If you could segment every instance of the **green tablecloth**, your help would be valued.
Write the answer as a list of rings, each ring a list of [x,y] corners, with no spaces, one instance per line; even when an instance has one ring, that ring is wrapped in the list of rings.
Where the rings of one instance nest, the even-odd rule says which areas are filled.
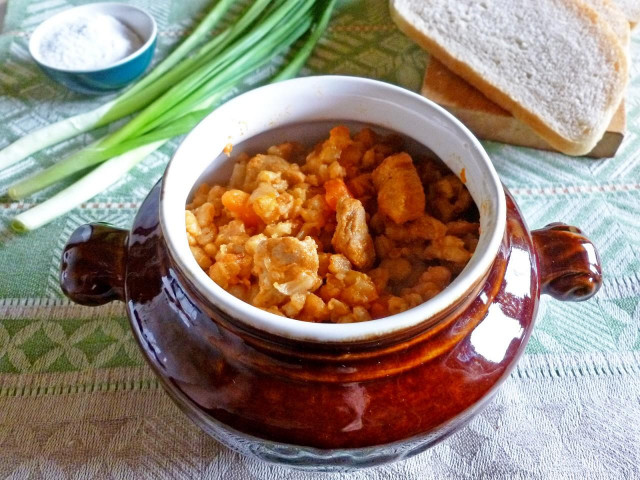
[[[490,476],[543,478],[578,475],[630,478],[640,474],[640,178],[640,34],[633,35],[631,49],[633,61],[627,100],[629,129],[617,158],[597,161],[489,143],[484,144],[504,182],[515,195],[530,226],[536,228],[557,220],[580,226],[597,245],[602,255],[605,283],[596,298],[576,305],[543,299],[535,329],[523,359],[490,408],[456,436],[410,461],[354,474],[344,478],[430,478]],[[50,196],[61,187],[52,188],[19,203],[0,196],[0,477],[79,476],[249,478],[309,478],[313,477],[238,457],[201,433],[171,404],[138,352],[120,303],[91,309],[73,305],[61,294],[57,279],[61,250],[72,231],[80,224],[100,220],[127,227],[142,200],[161,174],[178,141],[173,141],[149,157],[114,186],[57,221],[22,237],[9,231],[9,220],[18,212]],[[10,0],[0,42],[0,148],[35,128],[84,110],[104,100],[73,94],[46,78],[32,62],[27,51],[28,36],[37,24],[56,12],[82,2],[65,0]],[[359,75],[382,79],[418,91],[427,56],[396,30],[390,19],[385,0],[341,0],[329,30],[303,72]],[[186,32],[206,1],[141,0],[130,2],[150,10],[160,24],[158,58]],[[13,180],[51,163],[103,133],[103,129],[39,153],[0,174],[0,195]]]

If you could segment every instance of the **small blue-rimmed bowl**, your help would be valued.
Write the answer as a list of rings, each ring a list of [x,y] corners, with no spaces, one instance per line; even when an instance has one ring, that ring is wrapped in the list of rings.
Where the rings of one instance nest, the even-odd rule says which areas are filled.
[[[157,34],[157,26],[153,17],[141,9],[127,4],[106,2],[90,4],[80,6],[66,10],[48,19],[37,27],[30,38],[29,47],[30,54],[48,76],[72,90],[87,94],[101,94],[122,88],[143,74],[149,65],[155,50]],[[76,69],[64,69],[48,63],[41,55],[40,48],[42,40],[51,30],[77,16],[88,16],[97,14],[105,14],[113,17],[125,25],[137,34],[143,42],[142,46],[126,57],[103,68],[86,70]]]

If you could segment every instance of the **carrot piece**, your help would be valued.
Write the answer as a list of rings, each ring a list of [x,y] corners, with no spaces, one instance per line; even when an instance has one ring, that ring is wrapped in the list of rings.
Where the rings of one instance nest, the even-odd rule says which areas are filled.
[[[255,212],[249,202],[250,195],[242,190],[233,189],[224,193],[221,198],[223,206],[231,212],[235,217],[239,219],[248,227],[253,227],[258,225],[261,220],[259,216]]]
[[[324,183],[325,193],[325,199],[330,208],[335,211],[339,199],[345,196],[352,197],[352,196],[348,188],[342,179],[331,179]]]

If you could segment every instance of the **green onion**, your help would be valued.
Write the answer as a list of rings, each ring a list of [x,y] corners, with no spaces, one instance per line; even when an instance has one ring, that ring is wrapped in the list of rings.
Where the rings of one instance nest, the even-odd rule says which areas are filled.
[[[161,76],[157,75],[149,82],[144,79],[122,95],[117,104],[101,118],[98,126],[109,123],[141,109],[184,78],[211,61],[243,33],[246,29],[265,9],[270,0],[257,0],[247,9],[236,23],[219,34],[203,46],[192,56],[179,63]],[[151,74],[155,74],[155,68]]]
[[[189,36],[170,54],[147,75],[139,82],[123,94],[121,98],[131,97],[148,86],[179,62],[195,48],[202,39],[206,37],[222,18],[229,8],[234,2],[234,0],[220,0],[216,5],[203,19]],[[214,40],[218,41],[222,36],[221,34]]]
[[[38,228],[93,197],[96,193],[111,185],[148,155],[164,144],[168,139],[190,130],[205,116],[232,90],[237,81],[251,71],[267,62],[272,56],[290,46],[309,28],[310,18],[307,14],[291,16],[275,35],[267,35],[259,46],[248,51],[222,71],[217,82],[212,79],[201,86],[199,95],[189,95],[186,99],[190,105],[196,105],[191,111],[185,112],[181,103],[167,110],[173,115],[164,114],[165,122],[152,119],[147,125],[153,125],[150,129],[141,129],[123,142],[105,146],[98,142],[87,154],[87,158],[94,156],[102,161],[107,158],[114,157],[99,166],[76,182],[44,202],[16,216],[10,225],[17,231],[24,232]],[[285,67],[271,79],[270,83],[295,76],[302,67],[327,26],[336,0],[327,0],[317,14],[318,20],[314,22],[311,32],[300,48]],[[267,17],[285,2],[280,1],[270,8],[263,17]]]
[[[117,181],[126,172],[166,142],[162,140],[154,143],[148,144],[114,158],[95,169],[81,179],[57,194],[36,206],[17,215],[11,222],[11,227],[18,232],[24,232],[36,229],[74,208],[83,202],[88,200]]]
[[[204,118],[210,113],[220,100],[228,93],[228,89],[223,88],[219,93],[212,95],[200,104],[198,108],[168,123],[164,123],[159,119],[154,124],[151,132],[111,147],[103,147],[97,146],[87,154],[92,156],[92,162],[98,163],[133,149],[159,140],[172,138],[189,132]],[[273,83],[294,77],[300,70],[327,26],[335,0],[330,0],[329,6],[324,12],[323,16],[319,22],[315,24],[313,32],[289,63],[276,75],[269,82]],[[236,84],[236,78],[243,78],[247,73],[244,71],[229,82],[229,88]],[[309,26],[305,23],[300,26],[298,30],[306,30]],[[250,71],[262,65],[257,66],[251,65]],[[260,63],[264,64],[271,59],[267,58]],[[299,35],[294,33],[295,37]]]
[[[219,84],[228,78],[242,77],[269,61],[273,57],[283,50],[287,48],[303,35],[310,27],[312,20],[305,10],[300,10],[293,16],[287,20],[290,24],[277,29],[253,49],[235,61],[221,73],[184,98],[180,103],[163,114],[158,115],[147,123],[141,131],[146,132],[171,119],[197,109],[202,109],[211,104],[210,98],[213,93],[219,91]]]
[[[0,170],[9,166],[44,148],[58,143],[126,116],[142,108],[167,89],[215,56],[222,49],[235,39],[258,17],[270,0],[257,0],[232,27],[219,34],[202,47],[194,56],[179,63],[192,49],[206,37],[227,11],[233,0],[221,0],[217,4],[192,33],[164,60],[157,65],[151,72],[116,99],[93,110],[52,124],[37,130],[23,137],[0,151]]]
[[[99,147],[109,148],[148,131],[148,125],[156,122],[158,118],[167,119],[167,114],[174,118],[186,113],[218,90],[222,84],[244,67],[259,58],[268,59],[274,54],[274,50],[288,46],[303,34],[309,26],[308,12],[313,0],[307,0],[286,20],[287,24],[278,28],[274,28],[290,10],[296,2],[288,0],[257,28],[239,40],[220,56],[213,65],[201,67],[200,76],[196,73],[185,79],[160,97],[122,128],[98,142],[47,168],[10,186],[7,194],[13,199],[21,199],[66,177],[100,162],[100,157],[89,153]],[[250,48],[258,40],[263,40],[257,47]],[[227,70],[215,66],[227,64]],[[243,57],[237,58],[237,52],[245,53]],[[175,114],[171,113],[173,107],[178,109]]]
[[[108,144],[113,144],[137,133],[139,129],[158,116],[177,104],[194,90],[200,87],[220,73],[222,69],[237,60],[238,56],[245,52],[254,50],[260,41],[267,45],[276,46],[270,43],[269,35],[275,27],[283,28],[279,23],[295,9],[294,18],[302,14],[312,6],[314,0],[287,0],[261,23],[219,55],[214,61],[205,65],[166,92],[146,108],[126,125],[116,132],[108,136],[104,141]]]
[[[326,30],[337,0],[327,0],[324,10],[319,19],[314,25],[311,33],[309,37],[293,59],[275,76],[270,80],[274,83],[280,81],[295,77],[299,72],[305,63],[315,47],[317,43]]]
[[[199,122],[211,112],[210,108],[203,110],[198,110],[179,118],[168,124],[162,127],[155,129],[151,132],[111,147],[106,148],[96,147],[91,153],[93,159],[96,164],[100,163],[117,156],[145,145],[162,140],[168,140],[174,137],[185,134],[192,130]],[[227,93],[226,91],[221,93]]]

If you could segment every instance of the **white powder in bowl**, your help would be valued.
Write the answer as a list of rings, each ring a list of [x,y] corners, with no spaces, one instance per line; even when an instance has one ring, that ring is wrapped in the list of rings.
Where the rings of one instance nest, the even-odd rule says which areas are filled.
[[[103,14],[94,14],[90,16],[79,16],[51,26],[47,32],[43,34],[39,47],[39,53],[45,63],[53,67],[71,70],[93,70],[107,67],[126,57],[138,49],[143,43],[137,34],[117,19],[111,16]]]

